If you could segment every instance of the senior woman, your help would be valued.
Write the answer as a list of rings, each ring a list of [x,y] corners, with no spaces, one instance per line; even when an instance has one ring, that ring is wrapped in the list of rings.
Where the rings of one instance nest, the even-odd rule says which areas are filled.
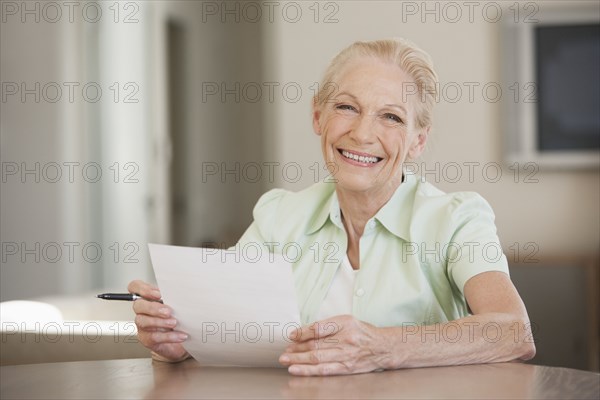
[[[535,353],[526,309],[510,279],[505,256],[491,257],[482,249],[500,248],[491,207],[478,194],[467,192],[446,194],[402,168],[406,161],[417,159],[424,149],[432,122],[432,110],[436,97],[436,76],[428,55],[407,40],[395,39],[354,43],[336,56],[328,68],[319,91],[313,102],[313,129],[320,137],[323,156],[334,179],[330,183],[322,182],[296,193],[274,189],[261,197],[254,209],[254,221],[242,237],[240,243],[296,243],[302,248],[302,256],[292,267],[303,326],[291,335],[291,343],[279,360],[292,374],[303,375],[349,374],[385,369],[524,360],[532,358]],[[161,361],[179,361],[189,356],[181,344],[188,336],[175,330],[177,323],[168,307],[156,302],[139,300],[134,303],[139,340]],[[158,288],[140,281],[133,281],[127,289],[149,299],[161,299]]]

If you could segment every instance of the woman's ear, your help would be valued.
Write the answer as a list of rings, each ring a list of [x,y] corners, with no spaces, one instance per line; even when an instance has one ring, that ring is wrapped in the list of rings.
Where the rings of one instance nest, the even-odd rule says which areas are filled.
[[[409,149],[408,154],[408,158],[411,160],[415,160],[423,153],[431,127],[429,126],[421,129],[418,133],[412,144]]]
[[[321,134],[321,126],[320,122],[321,112],[320,108],[316,103],[314,100],[313,103],[312,109],[313,127],[314,133],[320,136]]]

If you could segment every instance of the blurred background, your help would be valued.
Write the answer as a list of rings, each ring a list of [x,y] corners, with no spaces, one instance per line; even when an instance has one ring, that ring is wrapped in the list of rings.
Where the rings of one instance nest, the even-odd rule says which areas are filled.
[[[531,33],[544,24],[598,24],[600,10],[598,1],[460,2],[357,1],[242,2],[238,1],[126,1],[92,2],[1,1],[2,13],[0,36],[2,96],[0,119],[2,176],[0,199],[2,252],[0,301],[40,299],[59,306],[65,318],[98,319],[90,294],[102,291],[124,291],[131,279],[154,280],[146,243],[225,247],[234,244],[252,221],[252,207],[262,193],[277,186],[296,191],[326,177],[318,139],[312,131],[310,105],[324,70],[333,55],[354,41],[404,36],[431,54],[440,79],[440,97],[434,111],[434,124],[425,156],[411,167],[444,191],[476,190],[490,202],[513,278],[530,311],[538,347],[535,363],[598,370],[598,267],[600,219],[598,80],[588,79],[578,87],[567,83],[580,72],[539,72],[543,39],[553,43],[559,39]],[[585,109],[592,135],[583,146],[558,145],[547,152],[535,146],[538,96],[536,76],[574,96],[588,89],[591,100],[575,104],[575,111]],[[584,50],[574,55],[577,64],[598,73],[598,31],[595,27]],[[85,299],[93,304],[77,315],[70,299]],[[130,307],[112,304],[110,312]]]

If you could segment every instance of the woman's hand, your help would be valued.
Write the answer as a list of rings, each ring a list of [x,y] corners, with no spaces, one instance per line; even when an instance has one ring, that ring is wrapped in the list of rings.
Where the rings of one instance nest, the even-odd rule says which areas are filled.
[[[294,375],[328,375],[362,373],[387,368],[391,363],[391,349],[384,331],[369,324],[358,320],[349,315],[343,315],[330,318],[298,329],[290,333],[290,338],[293,342],[279,358],[280,363],[289,367],[288,371]]]
[[[133,309],[136,314],[135,323],[138,330],[138,339],[144,346],[153,351],[153,358],[163,361],[169,361],[173,362],[182,361],[190,356],[183,347],[181,343],[187,339],[187,334],[174,330],[178,322],[172,316],[172,312],[171,308],[159,302],[161,298],[161,294],[158,288],[145,282],[138,280],[134,280],[128,286],[128,292],[138,294],[144,298],[134,301]]]

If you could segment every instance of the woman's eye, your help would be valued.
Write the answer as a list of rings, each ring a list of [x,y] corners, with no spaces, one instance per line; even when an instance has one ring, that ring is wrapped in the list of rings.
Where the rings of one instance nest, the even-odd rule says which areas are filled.
[[[337,110],[346,111],[355,111],[355,109],[353,106],[346,104],[340,104],[335,106]]]
[[[384,115],[383,113],[383,117],[387,122],[398,123],[402,123],[402,119],[398,116],[394,114],[390,113],[385,113]]]

